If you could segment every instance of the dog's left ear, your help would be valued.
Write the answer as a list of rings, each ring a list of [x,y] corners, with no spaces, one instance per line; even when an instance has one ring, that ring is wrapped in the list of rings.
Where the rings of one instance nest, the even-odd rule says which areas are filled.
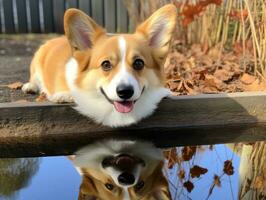
[[[164,6],[151,15],[148,19],[138,26],[136,30],[136,33],[140,33],[144,35],[148,40],[148,44],[154,49],[157,54],[156,56],[159,57],[165,57],[168,52],[169,48],[169,44],[176,26],[177,16],[177,11],[176,7],[172,4],[167,4],[169,5]]]
[[[97,194],[97,190],[94,184],[94,182],[91,178],[84,176],[83,177],[83,178],[82,182],[80,186],[79,196],[78,200],[97,200],[98,198],[96,194]]]
[[[64,19],[64,26],[65,34],[68,39],[72,49],[75,50],[85,50],[92,47],[94,43],[100,35],[104,34],[107,32],[91,18],[83,12],[77,9],[73,9],[69,9],[65,12]]]

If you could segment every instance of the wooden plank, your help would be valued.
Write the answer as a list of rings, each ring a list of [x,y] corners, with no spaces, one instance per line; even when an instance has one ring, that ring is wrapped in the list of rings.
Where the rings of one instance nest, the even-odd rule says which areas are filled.
[[[104,26],[104,1],[102,0],[91,0],[92,14],[92,18],[100,25]]]
[[[78,0],[66,0],[66,9],[71,8],[78,8]]]
[[[105,27],[107,30],[107,31],[112,33],[116,32],[116,0],[105,0],[104,3],[104,15]]]
[[[53,8],[53,0],[43,0],[43,10],[44,16],[43,14],[44,20],[44,31],[45,33],[49,33],[54,32],[54,25]]]
[[[15,33],[14,14],[13,16],[13,2],[10,0],[2,0],[3,2],[4,19],[5,33]]]
[[[124,33],[128,32],[129,27],[128,22],[128,16],[127,11],[125,5],[124,5],[122,0],[117,0],[117,10],[116,14],[117,14],[116,18],[117,22],[117,30],[115,31]]]
[[[65,8],[65,1],[63,0],[54,0],[53,3],[53,11],[54,21],[55,31],[58,33],[62,33],[64,32],[63,25],[63,20]]]
[[[90,16],[92,15],[91,12],[91,0],[79,0],[79,9],[80,9],[86,13]]]
[[[39,10],[39,1],[33,0],[29,0],[30,14],[31,23],[31,27],[30,29],[32,33],[40,33],[41,31],[40,21]]]
[[[27,17],[26,10],[26,1],[24,0],[16,0],[16,7],[18,19],[18,32],[21,33],[27,33],[28,29]]]
[[[0,157],[20,157],[35,156],[58,155],[65,155],[70,154],[79,148],[89,143],[99,139],[113,138],[126,139],[140,139],[154,142],[159,147],[165,147],[185,145],[194,145],[207,144],[266,140],[266,92],[262,93],[243,93],[211,95],[183,96],[170,98],[163,100],[155,114],[135,125],[124,128],[109,128],[96,124],[89,119],[80,115],[69,105],[61,105],[49,103],[6,103],[0,104]]]

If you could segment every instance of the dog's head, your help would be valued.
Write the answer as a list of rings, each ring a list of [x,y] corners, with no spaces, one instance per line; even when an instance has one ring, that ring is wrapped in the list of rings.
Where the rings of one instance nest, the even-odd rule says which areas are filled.
[[[148,143],[129,141],[104,141],[106,142],[97,143],[84,148],[77,153],[73,160],[74,164],[79,170],[83,177],[82,183],[80,189],[79,199],[102,200],[135,200],[139,199],[144,200],[170,200],[167,182],[162,172],[163,164],[163,158],[160,150],[157,149],[152,145]]]
[[[76,9],[70,9],[65,13],[64,22],[65,33],[67,37],[73,53],[72,57],[67,64],[66,75],[68,84],[77,105],[77,109],[82,113],[105,125],[112,126],[125,126],[136,122],[152,113],[161,99],[169,94],[168,90],[164,88],[164,84],[163,65],[169,48],[169,44],[175,27],[176,19],[176,9],[174,5],[166,5],[157,11],[149,18],[137,27],[135,33],[110,36],[106,34],[105,30],[84,13]]]

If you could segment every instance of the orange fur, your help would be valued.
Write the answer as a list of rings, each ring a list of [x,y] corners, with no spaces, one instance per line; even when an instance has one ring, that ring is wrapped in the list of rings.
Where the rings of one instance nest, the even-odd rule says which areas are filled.
[[[105,29],[98,25],[91,18],[81,11],[76,9],[70,9],[65,12],[64,21],[65,36],[60,37],[50,40],[40,47],[34,56],[31,65],[29,83],[25,84],[22,88],[24,92],[44,92],[50,100],[58,103],[75,101],[79,107],[76,109],[86,116],[92,117],[96,121],[111,126],[122,126],[132,124],[149,115],[153,112],[156,107],[158,102],[167,94],[166,90],[163,90],[164,84],[164,79],[163,66],[169,47],[170,40],[175,27],[176,19],[176,9],[174,5],[170,4],[163,7],[156,12],[136,29],[136,32],[132,34],[123,34],[111,36],[107,35]],[[112,105],[118,102],[120,106],[124,100],[117,96],[114,88],[123,83],[128,81],[134,86],[134,96],[129,100],[132,105],[132,109],[126,112],[128,117]],[[136,59],[142,59],[145,67],[141,70],[137,70],[132,67]],[[104,71],[101,65],[106,60],[111,63],[112,67],[110,71]],[[124,66],[128,75],[125,81],[120,73]],[[97,108],[93,105],[99,101],[104,106]],[[144,106],[148,109],[146,111],[138,107]],[[125,55],[125,62],[121,56],[124,51]],[[100,94],[103,89],[107,95]],[[119,75],[119,82],[114,78]],[[135,103],[140,99],[141,104]],[[149,97],[153,102],[148,102]],[[120,47],[122,43],[125,47]],[[133,106],[136,111],[134,113]]]
[[[113,61],[114,65],[118,64],[119,59],[114,52],[118,52],[117,39],[118,35],[111,38],[105,35],[105,30],[101,28],[90,19],[98,32],[92,39],[95,43],[94,52],[87,50],[82,52],[77,50],[77,44],[71,42],[74,34],[70,32],[68,27],[72,17],[78,13],[74,8],[65,15],[64,25],[65,24],[66,35],[68,36],[68,41],[66,37],[61,37],[50,40],[40,47],[33,59],[31,65],[31,71],[30,78],[34,77],[35,72],[39,70],[43,77],[44,85],[50,95],[61,91],[69,91],[64,74],[65,76],[65,65],[72,55],[78,62],[81,72],[89,67],[90,69],[99,68],[102,60],[109,58]],[[128,53],[127,61],[130,66],[135,55],[137,55],[144,59],[148,69],[152,68],[159,71],[156,72],[160,79],[160,80],[164,80],[161,72],[162,68],[160,67],[162,63],[161,59],[165,59],[163,55],[156,55],[159,54],[165,54],[165,52],[154,52],[157,54],[155,55],[150,54],[152,47],[150,47],[145,39],[148,35],[143,36],[141,33],[145,32],[145,30],[150,28],[148,22],[146,22],[137,28],[137,32],[134,34],[123,34],[127,41],[128,45],[128,49],[133,50]],[[173,6],[169,6],[155,15],[160,15],[162,11],[167,13],[172,17],[175,15],[170,15],[173,11]],[[108,80],[111,80],[117,70],[113,70],[108,76]],[[100,72],[96,75],[102,76],[107,74],[103,72]],[[135,73],[136,77],[141,76],[141,74]],[[110,49],[114,49],[112,54],[110,54]],[[85,77],[81,75],[80,79]],[[176,23],[173,18],[173,23]],[[92,60],[89,59],[93,56]],[[141,73],[145,75],[145,72]]]
[[[122,189],[118,187],[113,187],[115,188],[111,191],[107,189],[103,186],[107,183],[115,184],[112,179],[112,178],[107,176],[103,173],[94,169],[88,168],[82,168],[82,182],[80,186],[79,196],[79,200],[84,200],[92,198],[94,200],[123,200],[123,193]],[[145,174],[141,175],[140,180],[143,180],[145,183],[145,187],[138,191],[135,187],[129,188],[129,192],[131,200],[171,200],[170,193],[168,187],[168,183],[162,172],[163,164],[161,162],[149,176],[145,176]]]

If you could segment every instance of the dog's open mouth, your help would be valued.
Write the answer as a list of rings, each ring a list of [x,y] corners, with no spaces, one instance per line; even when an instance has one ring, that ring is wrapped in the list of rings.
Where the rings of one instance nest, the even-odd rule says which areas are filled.
[[[105,97],[108,101],[109,103],[113,104],[115,109],[116,109],[117,112],[124,113],[128,113],[132,111],[134,107],[134,103],[138,100],[132,101],[114,101],[109,98],[106,94],[102,87],[100,87],[100,90],[101,92]]]
[[[123,101],[121,102],[117,101],[113,101],[113,104],[116,110],[121,113],[128,113],[132,111],[134,107],[134,102],[132,101]]]

